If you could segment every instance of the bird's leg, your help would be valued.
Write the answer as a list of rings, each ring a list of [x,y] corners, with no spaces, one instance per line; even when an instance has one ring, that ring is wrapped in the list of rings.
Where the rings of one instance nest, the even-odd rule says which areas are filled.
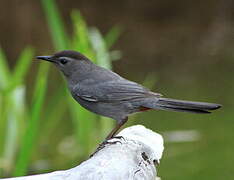
[[[126,118],[122,120],[119,122],[117,122],[116,126],[114,128],[108,135],[105,139],[106,141],[114,137],[114,136],[121,127],[127,122],[128,118],[126,116]]]
[[[100,150],[104,148],[106,144],[114,144],[118,142],[119,141],[112,142],[108,142],[108,140],[109,140],[114,137],[114,136],[121,127],[127,122],[128,118],[126,116],[126,118],[117,123],[113,130],[112,130],[101,144],[99,144],[98,148],[95,150],[96,151],[89,156],[91,157],[95,154]],[[116,136],[116,138],[120,138],[118,139],[124,138],[121,136]]]

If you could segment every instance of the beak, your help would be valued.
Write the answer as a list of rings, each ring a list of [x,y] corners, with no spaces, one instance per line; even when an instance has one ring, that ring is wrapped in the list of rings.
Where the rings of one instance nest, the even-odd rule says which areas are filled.
[[[36,58],[41,60],[50,61],[48,62],[53,62],[53,61],[51,57],[52,56],[37,56]]]

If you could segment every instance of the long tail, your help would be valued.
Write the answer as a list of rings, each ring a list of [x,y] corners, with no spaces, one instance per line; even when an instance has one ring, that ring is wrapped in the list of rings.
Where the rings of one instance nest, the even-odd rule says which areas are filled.
[[[158,102],[152,103],[150,106],[148,103],[147,107],[154,109],[159,109],[166,110],[183,112],[200,113],[210,113],[211,110],[214,110],[219,108],[222,106],[219,104],[208,103],[202,102],[196,102],[190,101],[180,100],[165,98],[160,98],[156,101]]]

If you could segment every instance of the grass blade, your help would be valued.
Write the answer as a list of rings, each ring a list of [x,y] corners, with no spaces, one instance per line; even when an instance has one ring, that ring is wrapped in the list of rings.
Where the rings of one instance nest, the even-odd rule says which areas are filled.
[[[21,133],[24,122],[23,115],[24,117],[24,113],[25,101],[24,103],[25,95],[25,87],[21,85],[23,83],[23,79],[25,79],[26,72],[28,72],[29,66],[30,66],[33,55],[33,49],[29,47],[24,49],[20,55],[19,59],[18,59],[9,81],[10,82],[8,85],[5,89],[5,93],[4,97],[6,106],[5,104],[4,117],[3,115],[4,120],[2,121],[6,121],[5,132],[4,154],[3,155],[4,159],[7,159],[8,163],[6,170],[7,171],[8,171],[12,164],[16,152],[17,142],[20,138],[20,133]]]
[[[24,128],[25,107],[25,96],[26,90],[25,92],[25,88],[22,84],[22,86],[19,86],[12,91],[6,98],[8,103],[7,104],[7,109],[5,109],[7,114],[6,118],[7,122],[5,138],[4,148],[4,152],[3,157],[6,161],[7,162],[5,168],[4,166],[5,172],[9,173],[12,169],[14,163],[15,157],[20,140],[21,136],[21,132]]]
[[[108,69],[111,69],[112,67],[109,54],[106,48],[106,45],[104,40],[101,34],[98,30],[97,28],[91,28],[90,31],[89,35],[91,43],[96,55],[96,62],[98,65]]]
[[[92,136],[93,138],[94,133],[95,125],[97,117],[95,114],[91,113],[82,107],[74,100],[70,99],[69,104],[70,109],[73,121],[76,138],[79,146],[79,157],[84,156],[88,154],[93,145]]]
[[[47,78],[48,68],[47,64],[41,64],[39,70],[36,81],[36,86],[34,92],[30,115],[28,120],[27,123],[28,123],[27,128],[25,132],[24,137],[22,141],[22,144],[16,164],[14,174],[14,176],[18,176],[25,175],[27,171],[27,167],[28,167],[33,150],[34,144],[35,146],[34,142],[38,142],[36,140],[38,133],[39,126],[40,114],[42,107],[44,101],[47,84]]]
[[[20,55],[19,59],[17,60],[17,64],[16,64],[14,69],[12,73],[11,82],[7,88],[7,93],[10,93],[11,91],[12,90],[22,83],[22,82],[25,78],[26,73],[27,73],[33,58],[34,50],[30,47],[28,47],[24,49]]]
[[[43,136],[41,136],[41,139],[45,137],[50,137],[53,132],[53,131],[57,126],[57,125],[63,116],[67,109],[67,106],[63,103],[66,102],[67,94],[67,92],[64,86],[64,84],[62,84],[54,93],[49,102],[46,103],[49,103],[47,107],[45,108],[43,118],[42,118],[45,123],[43,127],[42,126]]]
[[[3,95],[3,91],[6,87],[8,84],[10,77],[10,73],[9,68],[8,66],[6,57],[1,47],[0,48],[0,106],[1,104],[0,112],[1,116],[0,117],[0,159],[3,155],[1,154],[3,153],[4,145],[4,139],[6,129],[6,125],[7,121],[5,117],[5,109],[6,111],[5,102],[7,102],[3,99],[5,99]]]
[[[76,50],[84,54],[89,58],[93,60],[95,60],[95,57],[93,52],[91,46],[89,39],[88,29],[86,24],[85,21],[81,15],[79,11],[75,10],[73,10],[71,15],[73,24],[74,25],[73,30],[74,32],[72,44],[72,49]]]
[[[0,90],[1,90],[6,87],[9,81],[10,77],[10,73],[9,66],[8,66],[6,57],[1,47],[0,48]]]
[[[107,49],[110,49],[116,42],[118,38],[119,38],[122,31],[120,27],[119,26],[116,26],[112,27],[112,29],[105,35],[104,39],[106,46]]]
[[[69,40],[64,27],[65,27],[62,20],[61,16],[60,16],[58,8],[54,0],[41,0],[44,11],[46,15],[46,17],[50,30],[54,46],[56,50],[60,50],[69,49]]]

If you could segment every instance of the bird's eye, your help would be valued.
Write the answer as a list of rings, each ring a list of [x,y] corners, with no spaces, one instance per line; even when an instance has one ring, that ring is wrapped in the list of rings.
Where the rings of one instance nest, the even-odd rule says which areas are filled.
[[[68,61],[67,59],[63,58],[61,58],[60,61],[61,64],[65,65]]]

